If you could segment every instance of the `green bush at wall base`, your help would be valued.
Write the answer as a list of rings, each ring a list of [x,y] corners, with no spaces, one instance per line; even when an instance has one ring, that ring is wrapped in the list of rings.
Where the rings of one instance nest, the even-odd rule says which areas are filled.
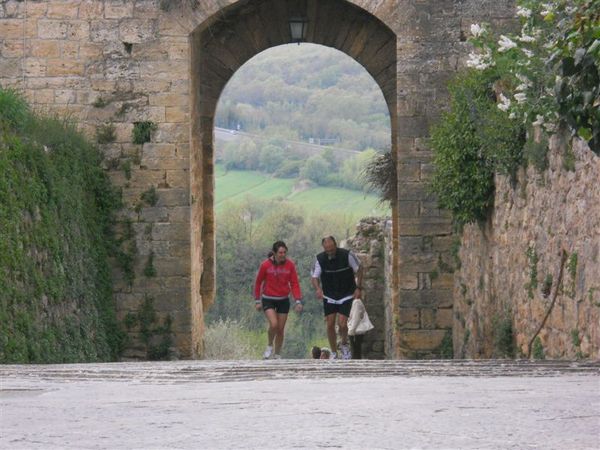
[[[14,92],[0,89],[0,228],[0,363],[33,362],[45,363],[108,360],[115,360],[123,349],[124,335],[117,324],[113,302],[111,275],[108,260],[114,247],[113,227],[115,210],[120,207],[120,198],[101,168],[99,152],[72,125],[56,118],[34,116],[24,101]]]
[[[469,71],[456,78],[449,87],[451,99],[449,111],[443,115],[441,120],[431,131],[431,142],[434,153],[434,173],[431,183],[431,190],[437,197],[440,206],[451,211],[455,222],[458,226],[473,222],[484,221],[493,205],[494,189],[494,172],[502,173],[514,176],[522,160],[522,150],[524,142],[524,133],[521,126],[510,120],[497,107],[494,90],[494,83],[498,77],[492,68],[483,72]]]

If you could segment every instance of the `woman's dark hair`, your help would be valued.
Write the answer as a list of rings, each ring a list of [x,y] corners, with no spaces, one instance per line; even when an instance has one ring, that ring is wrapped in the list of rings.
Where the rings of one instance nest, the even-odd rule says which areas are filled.
[[[280,240],[275,242],[272,247],[272,254],[276,254],[279,249],[279,248],[284,247],[286,250],[287,251],[288,249],[286,245],[283,241]]]

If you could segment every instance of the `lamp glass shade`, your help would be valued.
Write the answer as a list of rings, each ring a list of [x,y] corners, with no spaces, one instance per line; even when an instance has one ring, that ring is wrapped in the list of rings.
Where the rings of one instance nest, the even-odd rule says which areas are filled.
[[[307,23],[308,21],[304,18],[296,17],[289,20],[290,31],[292,42],[303,42],[306,38],[306,33]]]

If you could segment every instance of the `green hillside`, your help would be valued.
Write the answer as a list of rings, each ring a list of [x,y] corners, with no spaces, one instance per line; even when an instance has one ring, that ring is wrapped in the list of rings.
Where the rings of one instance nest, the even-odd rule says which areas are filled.
[[[296,180],[274,178],[256,171],[229,170],[225,171],[222,165],[217,164],[216,171],[216,213],[220,213],[228,203],[242,200],[248,196],[270,200],[281,199],[290,204],[303,207],[307,212],[338,212],[350,215],[354,219],[376,215],[388,215],[389,210],[377,204],[378,198],[373,195],[366,195],[359,191],[332,187],[315,187],[298,192],[292,191]]]

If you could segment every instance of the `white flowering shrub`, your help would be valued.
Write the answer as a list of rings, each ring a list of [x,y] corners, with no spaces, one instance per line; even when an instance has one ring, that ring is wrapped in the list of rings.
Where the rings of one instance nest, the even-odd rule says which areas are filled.
[[[467,65],[475,70],[482,71],[493,69],[500,78],[496,84],[501,91],[498,97],[498,108],[512,119],[521,123],[528,129],[533,125],[538,126],[550,134],[562,128],[587,141],[593,151],[600,156],[600,0],[561,0],[546,2],[531,0],[517,0],[517,14],[521,20],[521,32],[517,35],[501,35],[498,39],[490,34],[486,25],[472,24],[471,31],[475,51],[470,54]]]

